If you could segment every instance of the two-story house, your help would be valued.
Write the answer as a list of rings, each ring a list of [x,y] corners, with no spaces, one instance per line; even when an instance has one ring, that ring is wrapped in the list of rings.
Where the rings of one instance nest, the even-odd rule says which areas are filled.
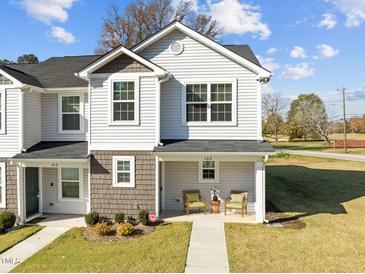
[[[261,87],[270,79],[271,73],[262,67],[247,45],[223,46],[209,39],[180,23],[174,22],[130,49],[121,46],[102,56],[71,56],[50,58],[38,64],[17,64],[0,66],[0,210],[12,210],[24,221],[44,213],[87,214],[91,210],[110,217],[118,211],[134,216],[141,209],[150,209],[159,214],[163,211],[179,211],[183,210],[182,191],[189,189],[200,189],[201,194],[209,200],[211,187],[219,188],[221,197],[226,197],[232,189],[246,190],[249,194],[248,214],[255,214],[257,222],[263,222],[265,213],[265,162],[268,155],[274,153],[270,143],[263,141],[261,125]]]

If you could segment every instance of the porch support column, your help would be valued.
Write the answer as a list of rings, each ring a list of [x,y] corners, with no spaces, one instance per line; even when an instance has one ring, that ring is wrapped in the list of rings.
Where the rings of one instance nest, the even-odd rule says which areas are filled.
[[[157,218],[159,218],[160,212],[160,160],[158,156],[156,156],[155,159],[155,197],[155,213]]]
[[[256,199],[255,206],[256,218],[256,222],[261,223],[263,223],[265,219],[265,165],[263,161],[259,162],[255,162],[255,176],[256,180],[255,185]]]
[[[25,204],[24,206],[25,200],[24,196],[25,197],[24,193],[25,189],[24,187],[23,172],[23,167],[21,163],[18,163],[17,166],[17,201],[18,213],[19,221],[20,223],[24,223],[26,218],[25,213]]]

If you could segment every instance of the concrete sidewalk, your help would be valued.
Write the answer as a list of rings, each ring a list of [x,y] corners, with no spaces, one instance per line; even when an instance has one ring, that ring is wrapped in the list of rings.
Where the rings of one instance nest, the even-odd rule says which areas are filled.
[[[225,236],[224,223],[220,221],[194,221],[193,224],[185,271],[185,273],[214,273],[229,273],[229,268]]]
[[[59,236],[71,228],[69,227],[50,227],[52,226],[44,228],[32,236],[28,238],[1,254],[0,255],[0,273],[7,273],[31,256],[49,244]]]
[[[294,150],[282,149],[278,149],[277,152],[280,152],[288,154],[305,156],[318,157],[335,159],[342,160],[354,161],[361,162],[365,162],[365,156],[361,155],[345,154],[338,153],[334,153],[318,152],[312,151]]]

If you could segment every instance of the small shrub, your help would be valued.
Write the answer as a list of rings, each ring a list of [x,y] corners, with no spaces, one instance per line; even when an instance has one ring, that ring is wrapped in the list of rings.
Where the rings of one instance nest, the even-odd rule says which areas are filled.
[[[280,152],[279,152],[274,155],[268,156],[271,158],[289,158],[289,154],[284,153]]]
[[[13,227],[15,223],[16,219],[16,215],[12,212],[11,212],[5,211],[7,212],[0,213],[0,231],[4,232],[5,231],[8,229]]]
[[[125,214],[121,212],[120,213],[116,213],[115,216],[115,222],[119,224],[124,223],[125,219]]]
[[[123,236],[129,236],[133,234],[134,230],[134,226],[132,224],[128,223],[122,223],[124,224],[119,224],[117,227],[117,234]]]
[[[113,221],[112,223],[112,219],[105,216],[100,216],[99,219],[99,223],[102,222],[104,222],[110,225],[112,225]]]
[[[142,210],[138,213],[138,217],[137,218],[139,222],[140,223],[144,225],[147,225],[149,222],[149,211],[147,210]]]
[[[85,221],[88,226],[92,226],[96,224],[100,221],[99,213],[95,212],[92,212],[88,214],[85,217]]]
[[[92,227],[92,231],[96,234],[101,236],[108,235],[111,231],[111,227],[108,223],[104,222],[99,222],[101,223],[97,223],[93,226]]]

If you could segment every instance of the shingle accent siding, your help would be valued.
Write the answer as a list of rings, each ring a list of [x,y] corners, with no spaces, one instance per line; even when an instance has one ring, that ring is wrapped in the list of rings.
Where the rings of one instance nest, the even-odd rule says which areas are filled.
[[[150,72],[151,70],[133,59],[128,56],[122,55],[121,55],[108,63],[102,67],[98,69],[95,73],[109,73],[128,72]]]
[[[112,218],[116,212],[123,212],[128,216],[136,217],[139,211],[136,205],[141,209],[155,210],[155,157],[151,152],[117,151],[91,151],[91,210]],[[135,156],[135,178],[136,182],[134,188],[121,188],[112,186],[112,162],[113,156],[131,156]]]
[[[5,158],[0,158],[0,162],[5,162],[6,166],[5,170],[6,176],[6,208],[0,208],[0,212],[7,211],[11,211],[17,214],[17,170],[15,166],[10,165],[10,163],[9,159]]]

